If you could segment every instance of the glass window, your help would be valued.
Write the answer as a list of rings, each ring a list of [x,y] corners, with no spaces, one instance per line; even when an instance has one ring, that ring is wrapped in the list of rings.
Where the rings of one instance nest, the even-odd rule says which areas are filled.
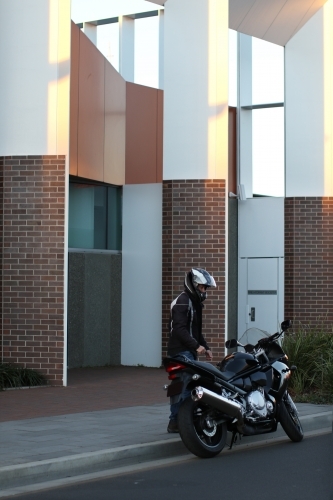
[[[260,104],[284,102],[284,48],[275,44],[253,37],[252,42],[252,104]]]
[[[135,19],[135,79],[135,83],[155,88],[158,88],[159,84],[159,73],[158,69],[159,63],[159,19],[156,15],[151,17]]]
[[[100,25],[97,26],[97,47],[104,56],[112,65],[119,72],[119,23],[111,23],[110,24]]]
[[[265,108],[252,111],[252,118],[253,126],[252,130],[253,164],[253,195],[276,196],[284,197],[284,107],[278,107],[276,108]]]
[[[70,183],[69,188],[69,247],[88,248],[94,248],[94,191],[92,187],[83,184],[74,184]]]
[[[106,230],[107,226],[107,189],[103,186],[97,186],[93,188],[94,190],[94,248],[99,249],[105,249],[107,248],[106,244],[107,238]]]
[[[97,249],[121,250],[121,188],[109,186],[96,185],[87,183],[74,182],[70,182],[69,187],[69,247],[74,248]]]
[[[107,233],[107,248],[110,249],[120,250],[122,246],[121,243],[122,234],[121,230],[122,208],[122,201],[121,194],[122,192],[120,188],[109,188],[107,193],[108,197],[108,209],[107,214],[108,218]]]

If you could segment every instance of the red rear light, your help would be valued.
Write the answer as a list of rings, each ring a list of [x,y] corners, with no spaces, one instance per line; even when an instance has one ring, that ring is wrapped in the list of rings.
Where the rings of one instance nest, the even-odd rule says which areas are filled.
[[[172,379],[176,377],[176,372],[185,369],[185,366],[180,363],[172,362],[165,367],[166,371],[169,375],[168,379]]]
[[[177,370],[180,370],[185,369],[185,366],[180,363],[172,362],[171,362],[165,368],[168,373],[171,373]]]

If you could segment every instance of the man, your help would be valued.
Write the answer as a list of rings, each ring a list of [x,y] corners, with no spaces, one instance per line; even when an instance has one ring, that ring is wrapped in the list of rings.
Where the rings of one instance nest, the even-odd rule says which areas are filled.
[[[168,356],[177,358],[181,360],[185,358],[196,360],[198,355],[205,353],[207,360],[212,361],[212,353],[202,334],[202,312],[203,306],[202,302],[206,299],[207,295],[206,291],[208,287],[216,287],[215,279],[205,270],[200,268],[194,268],[186,274],[184,284],[184,290],[171,304],[170,312],[169,331]],[[167,432],[174,433],[178,432],[178,428],[177,419],[179,408],[183,400],[189,396],[189,392],[185,390],[180,396],[170,398],[170,408],[171,412]]]

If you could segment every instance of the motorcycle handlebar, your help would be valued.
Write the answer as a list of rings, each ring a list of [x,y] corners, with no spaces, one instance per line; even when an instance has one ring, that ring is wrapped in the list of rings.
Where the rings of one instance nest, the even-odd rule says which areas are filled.
[[[276,332],[276,333],[266,338],[263,338],[258,341],[258,345],[261,346],[263,346],[267,344],[280,337],[283,332]]]

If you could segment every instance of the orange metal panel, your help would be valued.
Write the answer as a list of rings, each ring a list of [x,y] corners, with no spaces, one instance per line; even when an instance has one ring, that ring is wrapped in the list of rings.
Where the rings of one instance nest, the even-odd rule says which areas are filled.
[[[163,112],[164,94],[163,90],[158,90],[157,93],[157,149],[156,182],[160,184],[163,180]]]
[[[78,176],[96,180],[103,181],[104,143],[104,57],[89,39],[80,31],[79,83],[79,102],[78,125]]]
[[[120,185],[125,184],[125,145],[126,123],[126,82],[106,59],[105,62],[105,131],[104,154],[104,182],[111,184]]]
[[[69,171],[71,175],[78,175],[78,160],[77,156],[78,138],[78,103],[79,71],[79,42],[80,30],[72,21],[71,26],[71,55],[70,78],[70,130],[69,153]]]
[[[125,184],[132,184],[156,183],[157,161],[157,90],[152,88],[126,82],[126,163]]]

